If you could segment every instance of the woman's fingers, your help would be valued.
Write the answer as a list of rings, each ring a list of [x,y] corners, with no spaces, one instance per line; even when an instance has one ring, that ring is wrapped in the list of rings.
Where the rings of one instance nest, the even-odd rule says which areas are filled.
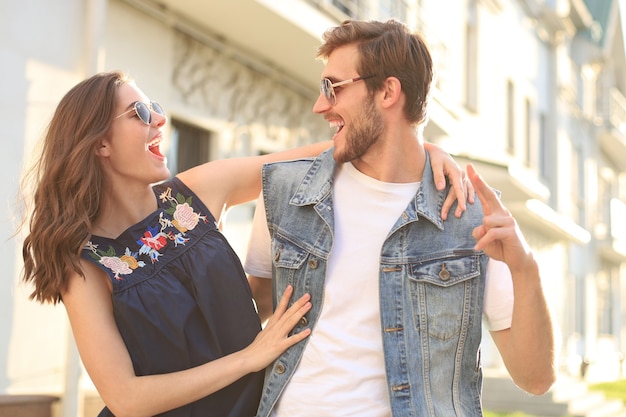
[[[257,336],[253,342],[246,350],[250,355],[252,362],[256,364],[256,370],[262,369],[274,360],[290,347],[303,340],[311,334],[311,330],[308,328],[303,329],[291,335],[288,335],[293,329],[308,312],[312,306],[309,293],[304,295],[294,302],[292,306],[287,308],[290,298],[293,293],[293,288],[289,285],[283,294],[274,314],[270,318],[266,326]]]
[[[312,307],[309,294],[305,294],[295,301],[291,307],[287,308],[288,303],[293,293],[293,286],[288,286],[284,292],[274,314],[270,318],[264,330],[272,331],[276,331],[279,337],[289,339],[289,346],[293,345],[307,336],[311,331],[295,338],[299,333],[303,333],[302,331],[289,337],[287,336],[293,329],[308,312]]]
[[[289,284],[283,293],[275,311],[274,314],[278,313],[281,314],[285,312],[287,308],[290,299],[293,293],[293,287]]]
[[[450,209],[456,200],[457,202],[457,206],[455,212],[455,217],[460,217],[467,207],[467,203],[473,204],[475,200],[475,189],[467,174],[461,171],[459,175],[449,175],[450,181],[452,187],[448,192],[442,208],[442,219],[446,220]]]

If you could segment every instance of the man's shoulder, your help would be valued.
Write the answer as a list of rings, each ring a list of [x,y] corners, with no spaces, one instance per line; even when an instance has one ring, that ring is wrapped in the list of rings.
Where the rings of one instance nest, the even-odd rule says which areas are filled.
[[[320,155],[312,157],[306,157],[295,159],[272,162],[265,165],[263,170],[266,172],[273,172],[277,171],[282,172],[292,172],[307,171],[314,166],[319,167],[332,163],[332,153],[328,150],[321,153]]]
[[[295,167],[302,166],[310,166],[311,163],[315,161],[316,157],[305,157],[301,158],[279,161],[271,162],[264,165],[267,167],[284,167],[297,166]]]

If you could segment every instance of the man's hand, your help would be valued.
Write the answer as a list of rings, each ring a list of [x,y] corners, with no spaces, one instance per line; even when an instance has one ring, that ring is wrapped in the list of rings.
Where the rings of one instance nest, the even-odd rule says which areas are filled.
[[[522,271],[529,266],[529,262],[534,262],[530,249],[515,219],[502,203],[495,192],[482,178],[476,171],[473,165],[469,164],[466,170],[481,203],[484,216],[482,224],[474,229],[473,236],[477,242],[475,246],[475,250],[482,250],[491,258],[505,262],[513,272]]]

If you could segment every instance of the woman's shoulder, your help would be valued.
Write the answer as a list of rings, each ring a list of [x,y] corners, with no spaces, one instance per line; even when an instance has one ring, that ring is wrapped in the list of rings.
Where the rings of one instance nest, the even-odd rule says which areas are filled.
[[[88,300],[94,293],[105,292],[109,298],[112,291],[112,284],[108,279],[104,271],[86,258],[79,259],[80,267],[80,271],[72,271],[68,276],[66,286],[61,291],[61,299],[65,305],[71,300],[77,300],[87,296]]]
[[[156,195],[159,199],[162,193],[180,193],[184,194],[195,195],[191,189],[179,178],[175,176],[169,179],[153,185],[153,189]]]
[[[168,213],[172,214],[178,209],[189,207],[199,212],[204,212],[206,215],[211,213],[199,195],[179,177],[175,177],[158,184],[153,187],[159,206]]]

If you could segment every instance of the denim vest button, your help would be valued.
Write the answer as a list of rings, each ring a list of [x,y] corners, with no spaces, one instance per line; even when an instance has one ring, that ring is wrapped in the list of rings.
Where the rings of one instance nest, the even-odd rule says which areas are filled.
[[[317,269],[318,265],[318,261],[316,259],[313,259],[309,260],[308,264],[311,269]]]
[[[281,244],[279,245],[274,257],[274,261],[278,261],[280,259],[281,253],[284,248],[284,246],[285,245]]]
[[[446,268],[445,263],[442,263],[441,271],[440,271],[438,275],[441,280],[444,281],[448,281],[450,278],[450,273]]]
[[[286,370],[284,365],[280,363],[278,363],[275,367],[275,372],[278,374],[283,374],[285,371]]]
[[[308,320],[306,316],[304,316],[300,319],[299,324],[300,326],[304,326],[308,325]]]

